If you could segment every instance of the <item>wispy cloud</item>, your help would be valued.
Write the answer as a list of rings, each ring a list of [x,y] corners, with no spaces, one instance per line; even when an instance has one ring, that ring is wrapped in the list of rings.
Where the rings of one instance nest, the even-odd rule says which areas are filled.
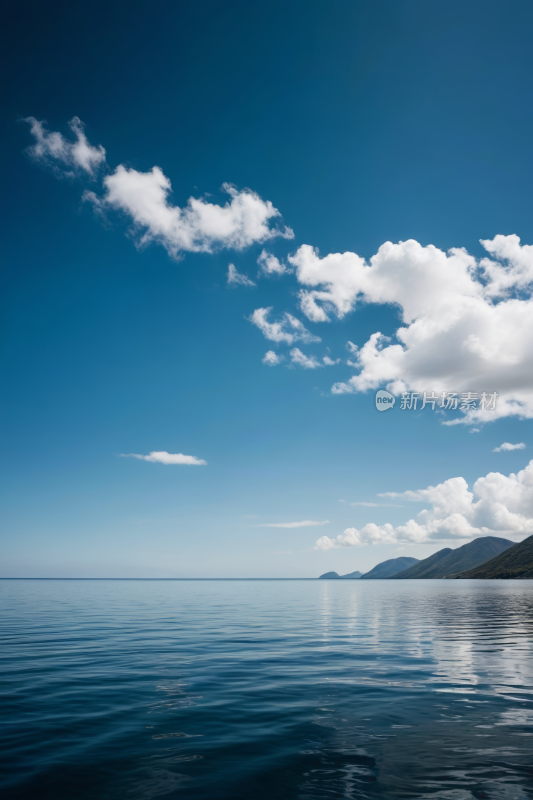
[[[503,442],[499,447],[494,448],[493,452],[501,452],[525,449],[526,445],[523,443],[512,444],[507,442]]]
[[[276,354],[273,350],[268,350],[265,354],[264,358],[262,359],[262,363],[269,366],[273,366],[277,365],[285,358],[281,355]]]
[[[190,455],[185,455],[180,453],[172,454],[165,451],[153,451],[146,455],[136,454],[132,453],[128,454],[119,454],[119,457],[132,458],[153,463],[160,463],[166,465],[207,465],[206,461]]]
[[[300,321],[288,312],[283,313],[280,321],[271,323],[267,320],[272,310],[272,306],[267,308],[259,308],[254,311],[250,317],[250,321],[259,328],[265,337],[270,340],[276,342],[284,342],[290,345],[297,341],[301,341],[305,343],[320,342],[320,338],[310,333]]]
[[[300,366],[306,369],[314,369],[321,368],[325,366],[332,366],[338,364],[341,359],[333,360],[327,355],[322,358],[322,363],[313,355],[309,356],[305,355],[299,348],[293,348],[290,353],[292,363]]]
[[[263,250],[260,255],[257,261],[258,265],[260,266],[263,273],[267,275],[282,275],[289,271],[286,266],[276,257],[272,254],[265,250]]]
[[[253,527],[270,528],[301,528],[306,527],[319,526],[329,524],[328,520],[324,521],[304,520],[303,521],[293,522],[271,523],[267,523],[256,525]]]
[[[74,117],[69,123],[69,127],[76,137],[75,141],[70,141],[59,132],[46,130],[46,121],[40,121],[33,117],[28,117],[24,121],[28,123],[35,142],[28,150],[29,154],[36,161],[53,168],[57,175],[64,174],[71,177],[78,173],[83,172],[93,177],[100,166],[106,162],[106,151],[101,145],[95,146],[90,145],[84,133],[84,125],[78,117]]]
[[[306,356],[299,348],[295,348],[290,351],[291,359],[292,363],[296,364],[303,367],[305,369],[314,369],[323,367],[324,365],[319,362],[315,356]]]
[[[230,285],[241,285],[250,287],[254,287],[257,285],[245,275],[238,272],[234,264],[230,263],[228,268],[227,279],[227,283]]]
[[[358,502],[349,502],[345,503],[350,506],[376,507],[389,507],[400,508],[405,507],[397,504],[377,503],[373,502],[357,501]],[[338,501],[341,502],[345,502],[347,501]]]
[[[377,493],[377,497],[390,498],[401,498],[409,500],[413,502],[420,502],[423,498],[418,491],[414,491],[408,490],[404,492],[389,492]]]

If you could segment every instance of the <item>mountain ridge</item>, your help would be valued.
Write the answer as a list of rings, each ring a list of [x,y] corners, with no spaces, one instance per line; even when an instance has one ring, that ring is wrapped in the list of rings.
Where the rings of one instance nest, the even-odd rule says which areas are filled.
[[[504,552],[492,559],[474,568],[462,572],[448,577],[462,579],[508,579],[533,578],[533,534],[521,542],[515,544]]]
[[[507,550],[513,547],[514,542],[500,537],[489,536],[478,538],[471,542],[454,549],[445,548],[398,574],[391,576],[391,579],[439,579],[452,576],[477,567],[494,558],[499,556]]]

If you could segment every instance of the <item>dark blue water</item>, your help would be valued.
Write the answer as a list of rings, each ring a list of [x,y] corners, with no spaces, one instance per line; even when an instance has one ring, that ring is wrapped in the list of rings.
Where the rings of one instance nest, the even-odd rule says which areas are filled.
[[[68,800],[175,798],[421,798],[533,798],[533,581],[281,581],[183,582],[167,581],[0,581],[2,797]]]

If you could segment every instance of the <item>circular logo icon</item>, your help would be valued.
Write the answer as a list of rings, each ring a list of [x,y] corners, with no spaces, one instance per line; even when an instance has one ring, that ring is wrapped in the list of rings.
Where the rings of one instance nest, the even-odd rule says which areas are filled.
[[[395,403],[396,399],[392,394],[385,390],[377,390],[375,397],[375,404],[378,411],[383,412],[393,408]]]

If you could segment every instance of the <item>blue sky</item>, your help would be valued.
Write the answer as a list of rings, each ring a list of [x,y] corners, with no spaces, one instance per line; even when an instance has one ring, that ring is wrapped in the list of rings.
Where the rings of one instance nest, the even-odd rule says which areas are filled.
[[[407,554],[420,558],[488,532],[518,540],[533,532],[533,479],[528,468],[533,411],[531,283],[533,267],[531,199],[533,113],[528,99],[533,63],[529,40],[533,11],[528,3],[327,2],[252,4],[96,3],[87,8],[69,3],[10,5],[4,69],[10,77],[2,110],[3,234],[2,373],[2,574],[6,576],[312,577],[328,570],[365,572],[383,559]],[[473,416],[400,410],[400,391],[498,391],[502,412]],[[157,452],[192,455],[207,465],[167,464],[123,456]],[[94,161],[82,161],[69,120],[80,118],[90,147]],[[393,409],[381,415],[374,406],[375,390],[387,386],[399,397]],[[255,228],[236,206],[253,201],[259,214],[279,210]],[[280,274],[267,274],[258,261],[263,249],[278,259]],[[203,211],[236,228],[214,236]],[[268,307],[262,319],[286,324],[261,331],[250,316]],[[178,217],[190,197],[200,200],[200,216]],[[38,150],[29,117],[43,124],[44,149]],[[255,284],[228,283],[229,264]],[[233,198],[220,188],[227,182],[236,187],[230,211],[219,211]],[[262,361],[269,350],[284,359],[275,366]],[[52,151],[48,133],[60,132],[60,148]],[[396,249],[370,262],[388,240]],[[193,246],[183,248],[183,230],[192,231]],[[339,268],[328,256],[350,252]],[[164,200],[151,199],[157,177]],[[524,447],[493,453],[503,442]],[[388,339],[364,347],[377,331]],[[267,233],[289,227],[294,238]],[[311,521],[321,525],[267,528]]]

